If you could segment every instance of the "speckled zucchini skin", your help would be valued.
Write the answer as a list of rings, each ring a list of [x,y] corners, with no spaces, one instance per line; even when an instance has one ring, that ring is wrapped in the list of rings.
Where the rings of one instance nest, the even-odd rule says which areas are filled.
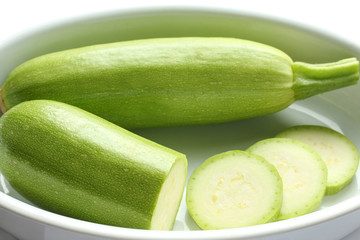
[[[151,221],[161,188],[166,178],[176,163],[181,166],[178,175],[178,192],[174,199],[170,199],[173,209],[164,209],[175,214],[169,217],[169,226],[173,225],[185,185],[187,160],[184,155],[136,135],[94,115],[72,106],[58,102],[46,100],[35,100],[19,104],[4,114],[0,119],[0,170],[12,186],[20,193],[35,204],[50,211],[72,217],[93,222],[130,228],[153,229]]]
[[[270,114],[286,108],[296,100],[355,83],[358,79],[358,62],[353,59],[345,66],[322,65],[318,68],[300,63],[293,63],[290,57],[278,49],[259,43],[240,39],[228,38],[187,37],[183,38],[168,38],[137,40],[90,46],[53,53],[38,57],[23,64],[10,73],[1,90],[4,111],[11,108],[21,102],[34,99],[51,99],[74,105],[91,112],[127,129],[184,125],[219,123]],[[317,81],[336,77],[338,81]],[[342,77],[350,77],[345,81]]]

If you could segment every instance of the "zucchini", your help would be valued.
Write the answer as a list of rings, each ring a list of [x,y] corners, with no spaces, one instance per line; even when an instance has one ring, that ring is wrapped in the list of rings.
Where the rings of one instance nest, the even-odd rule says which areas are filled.
[[[294,139],[280,138],[269,138],[258,142],[248,148],[247,151],[261,156],[274,165],[278,171],[283,181],[283,199],[282,206],[278,220],[283,220],[303,215],[313,211],[318,208],[325,194],[327,178],[327,169],[325,164],[318,153],[310,146],[300,141]]]
[[[359,162],[359,152],[356,146],[347,137],[340,133],[327,127],[311,125],[300,125],[291,127],[278,134],[277,137],[297,139],[313,147],[320,155],[325,162],[328,170],[328,174],[326,194],[336,194],[351,183],[358,168]]]
[[[33,100],[19,104],[4,114],[0,119],[0,170],[15,190],[38,206],[50,211],[75,218],[98,223],[130,228],[167,230],[172,229],[182,197],[186,180],[187,162],[185,155],[150,141],[121,128],[99,117],[70,105],[49,100]]]
[[[187,37],[183,38],[168,38],[137,40],[89,46],[52,53],[29,60],[16,68],[9,74],[1,89],[3,112],[24,101],[38,99],[47,99],[61,101],[78,107],[102,117],[127,129],[184,125],[220,123],[269,114],[284,109],[295,101],[328,91],[357,83],[359,76],[359,62],[354,58],[344,59],[334,63],[316,64],[293,62],[291,58],[280,50],[260,43],[240,39],[226,38]]]
[[[188,211],[200,228],[205,230],[235,228],[261,224],[271,222],[277,219],[282,205],[282,181],[278,172],[274,166],[261,157],[244,151],[234,150],[218,154],[208,159],[192,173],[188,181],[186,195],[186,200]]]

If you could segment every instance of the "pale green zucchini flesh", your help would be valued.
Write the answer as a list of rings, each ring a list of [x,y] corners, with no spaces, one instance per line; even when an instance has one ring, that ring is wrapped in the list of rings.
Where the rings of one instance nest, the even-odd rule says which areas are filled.
[[[51,99],[67,103],[84,109],[128,129],[182,125],[205,124],[225,122],[269,114],[284,109],[296,100],[356,83],[359,78],[359,62],[353,58],[329,64],[309,64],[292,61],[290,57],[278,49],[263,44],[239,39],[225,38],[188,37],[190,38],[168,38],[137,40],[91,46],[48,54],[25,62],[10,73],[1,89],[3,112],[22,102],[35,99]]]
[[[188,181],[186,195],[186,201],[189,212],[199,227],[206,230],[236,228],[266,223],[276,220],[279,214],[282,203],[282,181],[279,174],[274,166],[261,157],[244,151],[235,150],[218,154],[208,159],[192,173]]]
[[[319,154],[310,146],[298,140],[283,138],[269,138],[258,142],[248,148],[247,151],[261,156],[275,166],[279,173],[283,182],[283,199],[282,206],[278,220],[283,220],[303,215],[311,212],[318,208],[325,194],[327,177],[327,169]]]
[[[351,183],[358,168],[359,162],[359,152],[357,148],[351,140],[342,134],[327,127],[311,125],[303,125],[299,126],[294,126],[287,129],[277,135],[277,137],[297,139],[311,146],[319,153],[326,165],[328,170],[328,174],[326,194],[336,194]]]
[[[164,230],[172,229],[183,193],[186,179],[187,161],[184,155],[127,131],[99,117],[80,109],[63,103],[46,100],[34,100],[19,104],[4,114],[0,119],[0,170],[15,190],[41,208],[60,214],[83,220],[110,225],[132,228]]]

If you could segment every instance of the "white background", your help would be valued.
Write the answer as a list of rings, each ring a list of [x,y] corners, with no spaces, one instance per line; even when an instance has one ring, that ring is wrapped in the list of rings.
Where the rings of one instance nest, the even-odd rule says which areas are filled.
[[[132,8],[140,8],[158,6],[202,6],[214,8],[237,9],[252,13],[263,14],[314,27],[339,36],[344,39],[360,47],[360,0],[339,0],[333,1],[329,0],[325,1],[321,0],[303,0],[299,1],[273,0],[232,1],[228,0],[214,1],[208,0],[204,1],[196,0],[168,1],[161,0],[147,1],[135,0],[127,1],[103,0],[99,1],[87,0],[23,0],[0,0],[0,44],[4,41],[9,41],[14,36],[21,34],[22,32],[54,22],[60,21],[65,18],[78,17],[99,12],[112,11],[119,9]],[[356,240],[360,239],[360,230],[358,230],[342,240]],[[0,230],[0,240],[8,240],[12,239]]]
[[[85,15],[91,13],[134,7],[165,6],[202,6],[220,8],[239,9],[245,11],[259,13],[283,18],[300,23],[317,27],[330,32],[335,33],[349,40],[360,44],[360,0],[305,0],[297,1],[275,0],[253,0],[249,1],[222,0],[218,1],[204,0],[178,0],[174,1],[168,0],[150,0],[146,1],[142,0],[119,1],[111,0],[54,0],[50,1],[42,0],[0,0],[0,41],[8,38],[22,31],[30,29],[36,26],[42,25],[69,17]]]

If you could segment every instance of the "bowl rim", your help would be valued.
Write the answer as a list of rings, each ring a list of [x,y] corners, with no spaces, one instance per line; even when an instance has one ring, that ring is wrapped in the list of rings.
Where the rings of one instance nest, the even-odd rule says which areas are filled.
[[[184,239],[194,240],[205,239],[213,240],[220,239],[244,239],[268,236],[281,233],[291,232],[339,218],[354,211],[359,210],[360,206],[360,195],[355,196],[335,205],[301,216],[281,221],[240,228],[213,230],[182,231],[178,230],[169,231],[147,230],[118,227],[89,222],[53,213],[31,205],[14,198],[0,191],[0,207],[12,213],[40,223],[64,230],[97,237],[120,239],[138,239],[149,240],[156,239],[160,240],[171,239],[177,240]]]
[[[182,231],[177,230],[171,231],[164,231],[133,229],[111,226],[89,222],[68,217],[47,211],[28,204],[12,197],[3,192],[0,192],[0,207],[12,213],[40,223],[65,230],[82,234],[100,237],[119,239],[186,239],[192,240],[201,239],[245,239],[249,238],[260,237],[298,230],[335,219],[360,209],[360,195],[354,196],[344,201],[323,209],[298,217],[281,221],[241,228],[216,230]],[[360,47],[354,43],[340,38],[340,37],[321,29],[283,18],[241,10],[226,8],[198,6],[180,6],[150,7],[135,7],[105,11],[49,22],[40,26],[26,30],[0,42],[0,51],[23,39],[43,33],[59,27],[66,27],[72,24],[77,24],[91,20],[104,19],[121,15],[139,15],[171,12],[188,13],[217,14],[241,16],[254,18],[281,24],[331,40],[347,47],[360,55]]]
[[[326,38],[336,43],[341,44],[354,51],[360,53],[360,45],[352,41],[343,38],[317,26],[307,24],[284,17],[277,16],[269,14],[261,13],[221,6],[185,5],[157,6],[148,6],[144,7],[138,6],[127,7],[122,9],[105,10],[94,13],[89,13],[77,16],[68,17],[64,19],[50,21],[16,33],[9,37],[0,41],[0,51],[17,42],[29,37],[38,35],[57,28],[63,27],[67,27],[73,24],[77,24],[91,20],[95,21],[112,17],[118,17],[122,15],[126,16],[131,15],[141,15],[153,13],[162,14],[172,12],[197,14],[210,14],[242,16],[267,21],[297,29],[304,32],[307,32],[319,37]]]

